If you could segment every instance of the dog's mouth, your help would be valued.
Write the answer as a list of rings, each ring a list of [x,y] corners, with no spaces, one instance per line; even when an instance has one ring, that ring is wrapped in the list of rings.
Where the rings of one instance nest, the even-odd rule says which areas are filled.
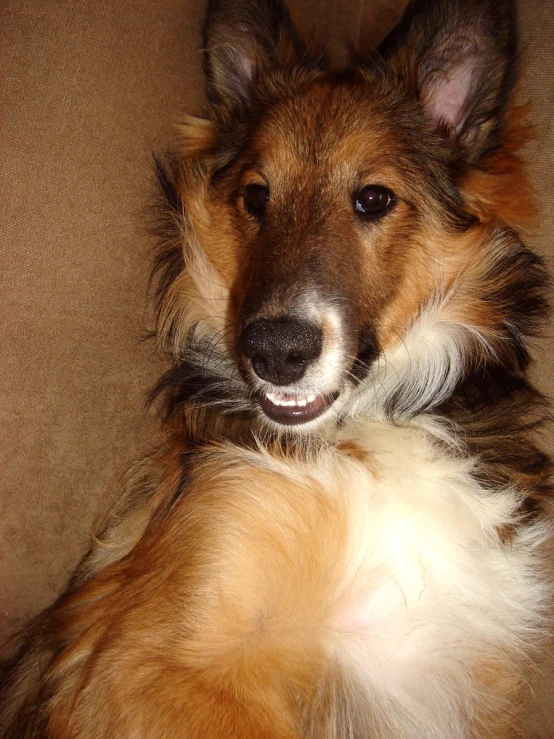
[[[314,420],[321,416],[335,401],[340,393],[312,394],[303,395],[287,393],[271,392],[259,392],[258,397],[261,408],[267,417],[273,421],[285,425],[300,425]]]

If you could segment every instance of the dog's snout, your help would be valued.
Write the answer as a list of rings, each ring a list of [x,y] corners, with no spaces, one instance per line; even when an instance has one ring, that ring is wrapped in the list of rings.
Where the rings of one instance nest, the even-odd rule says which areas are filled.
[[[267,319],[263,318],[254,321],[246,326],[241,335],[240,348],[245,357],[250,360],[251,366],[258,377],[276,385],[285,385],[301,380],[308,366],[320,356],[322,347],[322,334],[321,329],[311,323],[285,318]]]

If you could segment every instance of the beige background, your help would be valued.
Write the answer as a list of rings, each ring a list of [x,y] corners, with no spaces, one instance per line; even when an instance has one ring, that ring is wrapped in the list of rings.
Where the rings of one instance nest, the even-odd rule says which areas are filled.
[[[202,103],[199,32],[203,0],[94,0],[4,0],[0,5],[1,128],[0,277],[2,308],[0,315],[0,641],[21,621],[47,605],[56,596],[85,549],[94,515],[106,506],[127,461],[149,447],[154,437],[154,422],[143,409],[144,396],[163,366],[150,344],[139,341],[145,327],[145,300],[151,242],[146,234],[144,209],[152,193],[151,149],[162,150],[172,140],[171,122],[181,110],[196,111]],[[554,158],[553,153],[554,3],[549,0],[521,0],[524,48],[528,63],[523,97],[533,101],[536,139],[529,152],[543,216],[542,232],[533,240],[553,265]],[[317,25],[321,37],[339,50],[343,39],[374,38],[367,21],[377,15],[389,26],[402,0],[294,0],[295,14],[307,26]],[[553,338],[540,345],[539,376],[543,388],[554,388],[552,366]]]

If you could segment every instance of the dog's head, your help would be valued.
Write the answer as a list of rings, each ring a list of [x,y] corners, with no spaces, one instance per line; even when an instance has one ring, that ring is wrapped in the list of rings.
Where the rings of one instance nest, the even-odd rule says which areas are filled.
[[[249,411],[278,428],[308,429],[369,408],[394,414],[411,414],[440,405],[474,367],[500,361],[516,368],[527,360],[523,337],[543,309],[541,263],[520,244],[514,229],[531,214],[529,190],[517,153],[523,136],[512,101],[516,59],[514,8],[508,0],[425,0],[410,4],[400,24],[375,52],[364,54],[347,70],[328,69],[324,57],[308,50],[279,0],[216,0],[209,5],[205,29],[205,68],[211,109],[207,118],[188,118],[181,127],[184,154],[171,182],[161,173],[181,233],[179,251],[172,247],[161,256],[165,271],[159,315],[159,336],[170,342],[179,364],[174,377],[187,377],[185,395]]]

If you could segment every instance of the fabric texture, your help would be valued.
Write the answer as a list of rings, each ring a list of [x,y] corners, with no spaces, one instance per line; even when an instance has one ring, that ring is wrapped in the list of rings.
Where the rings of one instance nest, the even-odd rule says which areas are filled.
[[[151,240],[146,228],[153,185],[151,150],[161,151],[173,142],[172,123],[182,111],[197,112],[204,106],[200,31],[204,0],[122,0],[90,2],[83,0],[5,0],[0,8],[1,121],[0,279],[3,307],[0,317],[0,435],[0,642],[23,621],[49,604],[59,593],[87,546],[93,518],[107,507],[128,462],[155,443],[155,420],[144,409],[144,397],[164,366],[151,343],[141,340],[148,322],[146,298]],[[554,77],[554,4],[540,0],[521,0],[525,78],[520,97],[532,105],[535,139],[528,152],[542,213],[541,228],[529,240],[554,268],[554,249],[552,245],[554,186],[554,96],[551,82]],[[400,16],[403,0],[293,0],[293,15],[340,56],[348,45],[375,40]],[[542,388],[554,395],[553,335],[537,344],[537,377]]]

